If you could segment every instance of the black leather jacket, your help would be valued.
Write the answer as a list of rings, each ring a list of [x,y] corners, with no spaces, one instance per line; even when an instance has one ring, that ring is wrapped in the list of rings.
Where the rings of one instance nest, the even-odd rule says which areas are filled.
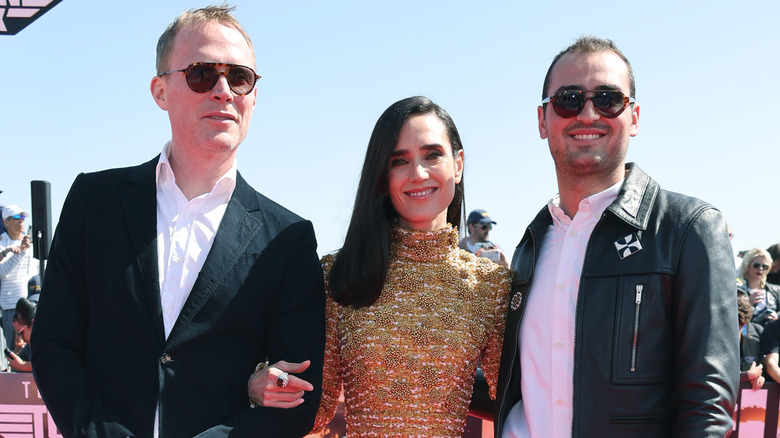
[[[580,281],[576,313],[573,382],[573,412],[572,437],[724,437],[732,430],[732,417],[739,380],[739,344],[734,261],[724,219],[719,211],[700,200],[660,189],[659,185],[635,165],[627,164],[628,174],[617,198],[602,215],[589,240]],[[512,266],[515,272],[499,379],[495,419],[496,437],[500,437],[508,412],[521,397],[520,385],[519,330],[543,237],[552,221],[546,206],[530,224],[513,257]],[[639,239],[641,250],[621,259],[615,242],[632,235]],[[641,302],[637,304],[637,290],[641,288]]]

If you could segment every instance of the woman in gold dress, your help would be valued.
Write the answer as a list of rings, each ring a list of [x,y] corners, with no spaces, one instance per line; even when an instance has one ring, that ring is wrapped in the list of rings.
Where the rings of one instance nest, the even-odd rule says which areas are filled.
[[[350,225],[342,249],[322,259],[327,291],[327,336],[323,378],[323,394],[314,428],[319,430],[333,418],[342,386],[345,394],[347,433],[349,437],[462,437],[477,368],[480,362],[494,399],[510,284],[510,270],[458,248],[458,226],[463,210],[463,179],[464,153],[458,132],[449,114],[426,97],[412,97],[395,102],[379,117],[369,142]],[[280,393],[296,395],[291,375],[289,387],[261,398],[250,392],[257,403],[274,407]]]

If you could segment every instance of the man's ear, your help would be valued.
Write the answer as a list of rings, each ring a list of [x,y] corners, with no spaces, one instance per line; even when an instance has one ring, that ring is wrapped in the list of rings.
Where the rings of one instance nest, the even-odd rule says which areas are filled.
[[[545,110],[545,105],[541,105],[537,107],[538,119],[538,126],[541,139],[546,139],[548,135],[546,127]]]
[[[167,110],[167,82],[162,78],[156,75],[151,81],[150,86],[150,90],[153,97],[158,106],[163,110]]]
[[[632,124],[629,133],[632,137],[638,135],[638,127],[640,108],[638,103],[635,103],[632,107],[632,114],[631,112],[632,120]]]

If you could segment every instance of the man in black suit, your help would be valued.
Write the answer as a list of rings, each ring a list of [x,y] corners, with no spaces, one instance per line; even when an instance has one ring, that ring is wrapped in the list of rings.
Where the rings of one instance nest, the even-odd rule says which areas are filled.
[[[256,100],[255,58],[250,39],[232,15],[231,8],[222,5],[185,12],[170,25],[157,43],[157,76],[152,79],[151,92],[157,104],[170,115],[172,137],[159,156],[139,166],[78,175],[67,197],[52,247],[33,334],[32,364],[39,390],[63,437],[256,437],[301,437],[310,430],[319,404],[324,336],[324,290],[312,225],[252,189],[236,170],[235,153],[246,135]],[[311,359],[308,369],[287,369],[314,385],[302,404],[292,409],[250,408],[246,381],[259,362],[281,358],[299,362]],[[270,368],[273,382],[283,370]]]

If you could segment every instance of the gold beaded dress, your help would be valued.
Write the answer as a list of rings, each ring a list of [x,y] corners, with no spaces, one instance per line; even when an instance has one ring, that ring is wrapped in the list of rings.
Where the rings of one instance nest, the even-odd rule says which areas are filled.
[[[511,279],[508,269],[458,248],[458,231],[448,224],[443,230],[424,232],[394,227],[386,282],[378,300],[371,306],[358,309],[339,305],[327,294],[327,332],[323,379],[323,393],[315,425],[316,432],[333,418],[343,383],[348,437],[461,437],[467,416],[475,373],[480,360],[494,400]],[[322,261],[326,277],[332,265],[334,257],[328,254]]]

